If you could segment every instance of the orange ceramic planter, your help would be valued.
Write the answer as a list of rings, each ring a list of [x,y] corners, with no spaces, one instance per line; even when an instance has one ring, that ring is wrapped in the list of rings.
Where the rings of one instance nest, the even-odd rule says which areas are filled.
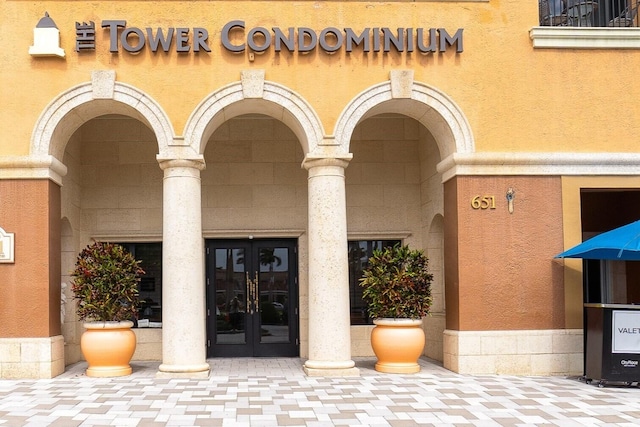
[[[86,375],[92,377],[113,377],[131,375],[132,369],[129,363],[135,351],[136,345],[136,337],[131,328],[134,324],[128,320],[120,322],[87,322],[83,324],[86,329],[81,338],[81,350],[88,364]]]
[[[375,366],[376,371],[390,373],[415,373],[420,371],[420,367],[417,362],[423,351],[425,343],[425,336],[422,327],[422,320],[400,319],[376,319],[373,323],[377,326],[372,330],[371,339],[373,350],[376,355],[378,360]]]

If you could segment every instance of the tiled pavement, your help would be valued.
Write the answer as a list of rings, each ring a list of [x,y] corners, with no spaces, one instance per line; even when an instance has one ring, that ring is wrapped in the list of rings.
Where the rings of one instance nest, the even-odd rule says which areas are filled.
[[[598,387],[575,378],[559,377],[524,377],[491,375],[473,376],[456,374],[429,360],[421,360],[422,372],[411,375],[382,374],[373,370],[373,359],[356,360],[362,376],[351,378],[322,378],[304,376],[301,359],[211,359],[212,373],[208,379],[155,379],[158,363],[133,362],[134,373],[129,377],[95,379],[84,376],[84,362],[72,366],[61,376],[48,380],[0,380],[0,426],[276,426],[533,426],[546,425],[569,426],[640,426],[640,387]]]

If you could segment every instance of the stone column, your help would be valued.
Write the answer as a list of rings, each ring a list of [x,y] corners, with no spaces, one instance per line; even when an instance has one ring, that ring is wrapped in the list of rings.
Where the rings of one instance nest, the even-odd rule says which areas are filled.
[[[360,373],[351,357],[350,310],[348,280],[348,258],[345,186],[344,172],[350,158],[315,158],[307,157],[303,164],[308,171],[308,180],[309,292],[309,360],[305,361],[304,370],[309,376],[356,376]]]
[[[206,333],[204,265],[204,245],[202,233],[201,210],[201,189],[200,172],[205,166],[203,160],[160,160],[160,166],[164,170],[163,193],[163,292],[162,305],[163,321],[162,334],[163,362],[159,368],[158,377],[208,377],[210,367],[206,361]]]

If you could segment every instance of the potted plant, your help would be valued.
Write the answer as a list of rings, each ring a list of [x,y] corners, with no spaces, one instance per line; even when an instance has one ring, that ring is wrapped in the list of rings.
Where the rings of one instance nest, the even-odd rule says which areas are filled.
[[[425,342],[424,332],[422,328],[422,318],[429,314],[432,302],[431,287],[433,276],[428,269],[428,259],[422,250],[411,249],[407,246],[397,245],[379,250],[375,250],[363,272],[360,284],[363,288],[363,298],[368,307],[368,313],[376,325],[372,331],[371,341],[374,352],[378,359],[374,369],[382,372],[399,373],[416,373],[421,369],[417,362],[423,351]]]
[[[72,290],[77,301],[77,314],[86,329],[81,338],[81,350],[88,364],[86,375],[95,377],[128,376],[132,371],[129,363],[136,348],[136,338],[131,328],[137,315],[138,303],[138,284],[141,276],[144,272],[137,260],[122,246],[110,243],[94,242],[79,253],[72,276]]]

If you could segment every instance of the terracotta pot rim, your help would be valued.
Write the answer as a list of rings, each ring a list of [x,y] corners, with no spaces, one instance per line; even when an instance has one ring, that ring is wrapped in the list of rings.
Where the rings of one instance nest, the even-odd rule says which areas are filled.
[[[423,321],[422,319],[393,318],[378,318],[373,320],[374,325],[389,326],[417,326],[422,325]]]
[[[133,326],[133,322],[128,320],[123,321],[95,321],[83,322],[83,327],[86,329],[115,329],[130,328]]]

